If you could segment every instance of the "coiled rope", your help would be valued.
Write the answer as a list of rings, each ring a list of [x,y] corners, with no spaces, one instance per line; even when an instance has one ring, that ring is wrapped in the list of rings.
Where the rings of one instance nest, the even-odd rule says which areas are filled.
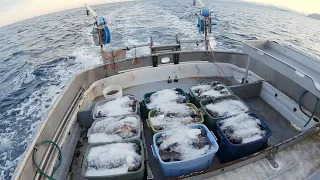
[[[60,167],[62,160],[62,153],[61,149],[58,144],[57,144],[54,142],[50,140],[45,140],[40,142],[34,147],[33,156],[33,161],[36,166],[36,167],[39,171],[39,172],[50,180],[56,180],[51,176],[49,175],[41,169],[39,164],[37,163],[36,154],[38,150],[39,146],[45,143],[48,143],[53,145],[58,149],[59,153],[59,160],[58,164],[54,168],[52,173],[53,175],[55,171]]]

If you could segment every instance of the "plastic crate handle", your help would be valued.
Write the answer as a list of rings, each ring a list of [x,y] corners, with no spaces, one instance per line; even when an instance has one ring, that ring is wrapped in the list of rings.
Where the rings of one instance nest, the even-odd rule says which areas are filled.
[[[218,140],[214,133],[211,131],[210,131],[213,136],[217,142],[217,140]]]
[[[221,135],[219,131],[217,129],[217,133],[221,141],[219,145],[219,147],[221,143],[222,144],[225,140],[225,138]]]
[[[152,153],[155,159],[159,159],[158,158],[155,153],[157,151],[155,150],[153,145],[151,145],[151,147]]]
[[[204,114],[204,111],[202,107],[200,107],[199,110],[200,114],[203,116],[207,115],[206,114],[205,112]]]

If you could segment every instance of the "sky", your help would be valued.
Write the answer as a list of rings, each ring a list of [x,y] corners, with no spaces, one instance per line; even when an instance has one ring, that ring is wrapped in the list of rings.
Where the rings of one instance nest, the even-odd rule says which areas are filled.
[[[41,15],[63,10],[79,7],[83,7],[86,2],[90,5],[107,3],[114,2],[125,1],[129,0],[0,0],[0,27],[9,24],[26,19]],[[287,8],[300,12],[305,13],[320,13],[320,0],[243,0],[248,1],[269,4]],[[207,0],[203,0],[204,2]]]
[[[131,0],[0,0],[0,27],[9,24],[34,17],[54,12],[75,8],[80,7],[84,7],[84,4],[89,3],[87,4],[91,5],[116,2],[127,1]]]
[[[300,12],[308,14],[315,13],[319,13],[320,15],[320,0],[244,0],[247,1],[262,3],[269,4],[287,8]]]

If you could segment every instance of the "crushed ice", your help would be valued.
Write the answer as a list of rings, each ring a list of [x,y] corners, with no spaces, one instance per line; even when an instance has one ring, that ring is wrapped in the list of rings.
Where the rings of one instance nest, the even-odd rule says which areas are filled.
[[[216,97],[226,96],[227,95],[231,95],[231,93],[222,83],[215,81],[212,82],[204,84],[200,84],[196,86],[191,87],[191,90],[198,98],[203,99],[208,99]]]
[[[266,131],[261,129],[261,121],[258,119],[248,114],[240,114],[240,115],[225,119],[219,122],[219,125],[221,129],[230,141],[234,144],[242,144],[247,143],[258,140],[262,138],[266,135]]]
[[[157,114],[156,112],[155,116],[150,118],[151,123],[155,130],[159,131],[172,129],[192,124],[199,123],[202,121],[201,117],[199,116],[197,111],[193,108],[188,106],[185,104],[177,104],[174,106],[168,106],[164,109],[158,109]]]
[[[90,149],[87,158],[87,167],[86,176],[104,176],[111,175],[122,174],[139,170],[141,166],[142,158],[140,154],[141,150],[140,146],[134,143],[116,143],[114,144],[110,144],[94,147]]]
[[[242,102],[238,100],[226,99],[224,99],[220,101],[215,103],[212,103],[205,105],[205,107],[207,111],[211,116],[216,118],[221,117],[228,117],[240,114],[248,111],[249,110],[247,106]]]
[[[96,121],[94,125],[92,126],[88,132],[88,142],[91,143],[98,143],[109,142],[120,141],[125,139],[132,138],[138,135],[139,131],[140,122],[138,118],[134,116],[129,116],[125,117],[116,117],[112,118],[112,117],[104,119],[100,121]]]
[[[205,129],[190,129],[187,127],[182,127],[177,130],[167,131],[161,136],[157,140],[157,145],[159,148],[159,152],[161,159],[165,162],[169,162],[186,160],[193,159],[205,154],[209,151],[211,147],[210,143],[207,138],[207,135]]]
[[[106,117],[117,116],[126,115],[135,113],[137,107],[136,106],[137,101],[132,98],[133,97],[127,96],[123,96],[111,101],[109,101],[105,103],[102,105],[96,107],[95,114],[94,114],[96,118]]]
[[[185,97],[179,92],[174,89],[163,89],[165,90],[158,91],[154,93],[148,98],[146,98],[146,104],[149,110],[150,109],[164,109],[162,110],[169,109],[167,106],[174,106],[177,104],[181,104],[186,103],[186,97]]]

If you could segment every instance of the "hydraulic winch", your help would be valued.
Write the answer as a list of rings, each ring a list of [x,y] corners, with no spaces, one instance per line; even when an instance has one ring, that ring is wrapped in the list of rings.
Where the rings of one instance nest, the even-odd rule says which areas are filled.
[[[96,46],[100,46],[103,47],[103,45],[108,44],[110,43],[111,39],[111,34],[109,29],[107,25],[108,23],[107,18],[102,17],[98,17],[98,16],[92,8],[86,5],[87,13],[88,17],[90,14],[94,17],[95,21],[93,24],[93,29],[91,33],[93,37],[94,42]]]
[[[208,34],[211,33],[212,29],[212,20],[211,13],[212,13],[204,4],[201,0],[197,0],[200,5],[202,9],[200,11],[198,15],[198,22],[197,24],[199,33],[201,33],[205,35],[205,46],[206,50],[208,50],[209,42]],[[194,0],[193,4],[196,5],[196,0]]]

